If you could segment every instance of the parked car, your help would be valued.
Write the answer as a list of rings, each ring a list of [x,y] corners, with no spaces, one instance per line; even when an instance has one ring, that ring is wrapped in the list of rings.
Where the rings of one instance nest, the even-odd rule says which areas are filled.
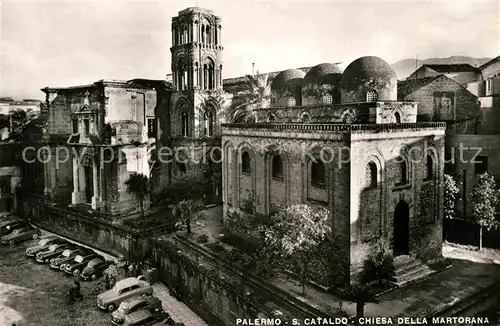
[[[122,324],[124,326],[150,326],[158,323],[165,320],[168,315],[162,310],[159,312],[152,312],[148,310],[139,310],[126,315]]]
[[[3,244],[8,244],[12,246],[16,243],[24,241],[31,239],[37,239],[41,235],[41,231],[37,228],[35,228],[30,225],[16,228],[10,233],[0,237],[0,242]]]
[[[86,255],[82,255],[80,254],[76,256],[75,256],[74,260],[67,263],[64,267],[64,271],[68,274],[72,274],[76,276],[80,274],[80,273],[91,260],[98,257],[102,258],[97,253],[93,252],[91,253]]]
[[[80,254],[85,255],[92,253],[92,251],[86,248],[76,246],[73,248],[68,248],[63,251],[60,255],[55,258],[50,259],[50,266],[55,269],[59,269],[63,270],[65,265],[69,262],[73,261],[76,256]]]
[[[29,222],[25,220],[17,219],[19,218],[16,218],[7,220],[0,222],[0,236],[2,236],[10,233],[15,229],[20,227],[29,226],[30,226]]]
[[[106,270],[112,263],[113,265],[113,261],[107,261],[99,257],[92,259],[82,271],[81,271],[80,275],[84,281],[90,279],[94,280],[99,277],[103,275],[104,270]]]
[[[57,244],[53,244],[48,247],[46,251],[42,251],[36,254],[36,261],[40,263],[49,263],[51,259],[60,255],[64,250],[70,246],[71,246],[71,244],[66,242],[66,243]]]
[[[139,310],[148,310],[152,312],[160,312],[162,309],[162,304],[161,300],[153,296],[145,297],[136,296],[131,298],[127,299],[120,304],[117,310],[112,313],[111,318],[112,323],[116,325],[122,325],[125,319],[125,316]]]
[[[140,295],[145,296],[152,295],[153,291],[152,287],[148,282],[131,277],[132,278],[126,278],[117,282],[112,289],[98,295],[97,298],[97,306],[101,309],[110,311],[114,311],[123,301],[134,296]]]
[[[41,252],[47,250],[50,245],[55,244],[64,243],[67,241],[63,239],[56,236],[48,236],[50,237],[42,238],[40,239],[37,245],[30,247],[29,246],[26,250],[26,255],[30,257],[34,257],[39,252]]]

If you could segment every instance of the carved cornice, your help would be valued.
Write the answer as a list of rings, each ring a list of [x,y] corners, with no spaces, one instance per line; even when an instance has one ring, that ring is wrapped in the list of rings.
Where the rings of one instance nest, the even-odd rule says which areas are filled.
[[[416,123],[409,123],[371,124],[287,124],[289,123],[281,124],[258,123],[256,124],[223,124],[221,128],[232,129],[260,129],[282,131],[288,130],[293,131],[297,130],[304,131],[319,131],[348,132],[361,132],[374,133],[386,131],[412,129],[446,129],[446,123],[442,122],[418,122]]]

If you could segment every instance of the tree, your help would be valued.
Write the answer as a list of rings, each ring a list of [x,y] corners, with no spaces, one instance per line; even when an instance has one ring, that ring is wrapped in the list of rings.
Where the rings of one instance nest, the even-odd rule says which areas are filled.
[[[201,200],[190,199],[186,200],[183,200],[174,205],[173,211],[173,215],[180,221],[186,224],[186,230],[188,234],[192,233],[191,230],[191,222],[196,220],[201,216],[200,211],[204,209],[205,207]]]
[[[228,122],[235,123],[241,123],[250,122],[254,120],[253,112],[256,108],[261,107],[270,99],[271,93],[270,85],[268,82],[268,74],[259,74],[258,71],[256,76],[246,75],[245,89],[234,96],[231,106],[228,110],[229,117]]]
[[[264,245],[267,250],[275,253],[275,257],[286,267],[296,270],[300,276],[302,285],[302,295],[305,295],[305,287],[310,275],[310,269],[311,257],[315,257],[322,244],[325,239],[330,228],[328,223],[329,211],[325,209],[314,210],[309,205],[293,205],[286,209],[271,217],[271,224],[266,227],[264,233]]]
[[[9,112],[10,123],[11,127],[10,132],[10,138],[16,140],[21,141],[25,140],[25,131],[28,127],[33,126],[41,132],[42,126],[40,120],[40,113],[31,109],[26,110],[18,109]]]
[[[485,172],[485,173],[479,176],[476,183],[473,187],[470,194],[470,198],[472,210],[472,217],[480,226],[480,240],[479,249],[482,250],[482,231],[484,227],[489,231],[498,227],[499,223],[497,219],[496,206],[499,202],[499,190],[497,189],[494,177]]]
[[[140,206],[141,214],[143,219],[145,218],[144,207],[144,200],[145,196],[149,193],[149,180],[147,176],[137,173],[133,173],[125,183],[127,187],[127,191],[135,195],[139,202]]]
[[[444,177],[444,218],[450,219],[455,218],[455,208],[457,197],[460,191],[455,180],[451,175],[445,174]]]

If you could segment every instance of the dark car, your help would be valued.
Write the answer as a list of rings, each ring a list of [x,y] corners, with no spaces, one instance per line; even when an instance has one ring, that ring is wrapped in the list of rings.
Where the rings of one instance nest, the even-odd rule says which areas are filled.
[[[92,253],[90,250],[82,247],[77,247],[73,248],[68,248],[63,251],[60,255],[55,258],[50,259],[50,266],[55,269],[58,269],[63,270],[65,265],[66,264],[74,260],[75,257],[80,254],[85,255]]]
[[[103,272],[114,262],[104,260],[99,257],[92,259],[82,271],[80,274],[81,278],[85,280],[91,279],[94,280],[99,277],[102,276]]]
[[[28,221],[15,218],[16,219],[11,219],[3,221],[0,222],[0,236],[2,236],[11,233],[14,229],[27,226],[31,226],[30,225]]]
[[[30,225],[26,226],[19,226],[12,231],[11,233],[4,235],[0,237],[0,242],[3,244],[8,244],[12,246],[16,243],[25,241],[31,239],[37,239],[41,235],[41,231],[39,229],[35,228]]]
[[[139,310],[148,310],[152,312],[158,312],[162,311],[162,304],[161,300],[153,296],[145,297],[136,296],[131,298],[127,299],[121,303],[117,310],[112,313],[111,318],[112,323],[116,325],[120,325],[124,323],[125,316]]]
[[[36,256],[37,253],[40,252],[47,250],[50,245],[54,244],[58,244],[67,242],[67,241],[63,239],[56,236],[50,236],[45,238],[41,238],[37,244],[37,245],[30,247],[27,248],[25,252],[27,256],[32,257]]]
[[[57,244],[53,244],[49,246],[47,250],[40,252],[36,254],[36,261],[40,263],[49,263],[51,259],[56,257],[63,253],[63,251],[71,245],[72,244],[66,243]]]
[[[80,274],[80,273],[85,267],[92,259],[100,257],[97,253],[93,252],[93,253],[83,256],[85,255],[80,255],[80,254],[75,257],[73,261],[70,262],[65,265],[64,270],[67,274],[72,274],[76,276]]]
[[[124,318],[122,325],[127,326],[149,326],[157,324],[157,323],[165,320],[168,314],[162,310],[158,312],[152,312],[148,310],[139,310],[128,314]]]

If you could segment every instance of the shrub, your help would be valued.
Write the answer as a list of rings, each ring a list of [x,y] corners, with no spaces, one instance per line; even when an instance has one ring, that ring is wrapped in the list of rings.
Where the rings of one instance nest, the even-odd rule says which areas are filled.
[[[391,278],[394,274],[395,269],[394,267],[392,254],[390,248],[388,241],[380,239],[375,244],[368,257],[364,262],[363,271],[361,275],[361,281],[363,284],[370,283],[380,283]]]
[[[207,247],[211,249],[213,251],[217,253],[226,253],[227,251],[227,249],[218,241],[216,241],[216,242],[208,244],[207,243]]]
[[[198,237],[198,242],[204,244],[204,243],[208,243],[209,237],[207,235],[203,234]]]

